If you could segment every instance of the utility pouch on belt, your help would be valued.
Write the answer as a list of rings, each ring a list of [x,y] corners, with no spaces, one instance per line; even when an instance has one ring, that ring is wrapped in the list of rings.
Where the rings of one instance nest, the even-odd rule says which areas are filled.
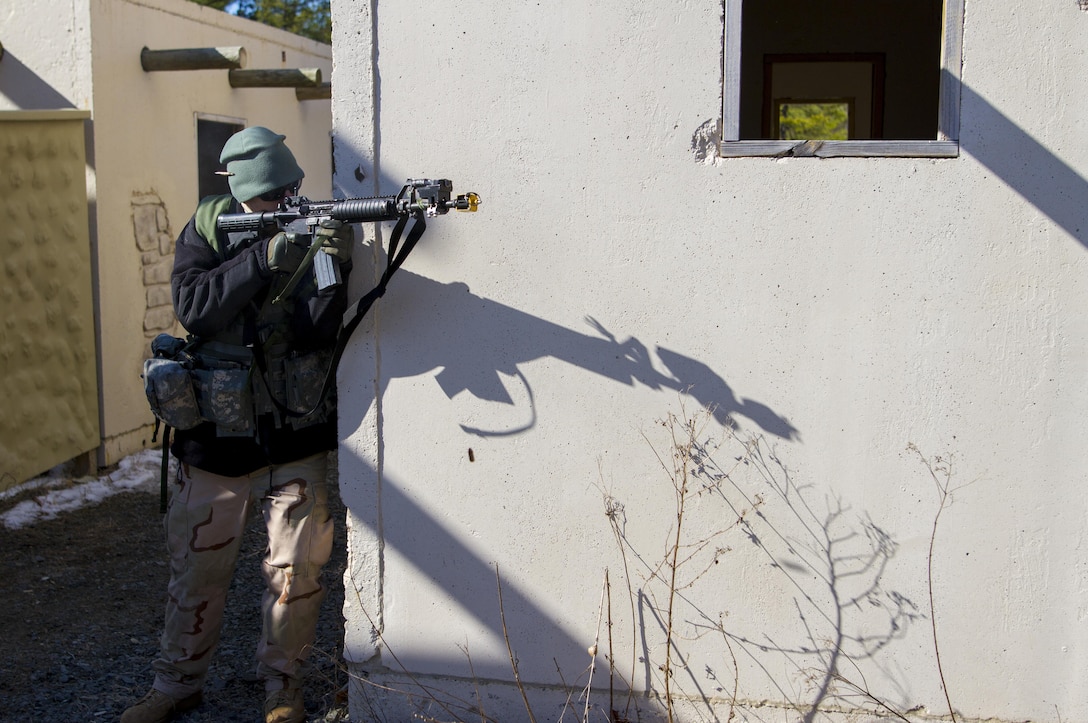
[[[192,373],[199,406],[205,419],[216,424],[219,436],[251,436],[254,432],[254,420],[249,368],[215,368],[213,369],[194,369]]]
[[[319,404],[325,376],[329,370],[332,354],[331,350],[324,352],[314,352],[289,357],[285,360],[286,392],[286,405],[292,412],[305,413],[314,410]]]
[[[218,436],[251,436],[255,430],[255,416],[251,383],[252,379],[252,354],[248,348],[211,341],[201,341],[194,355],[196,362],[191,373],[199,409],[202,417],[216,425]]]
[[[154,357],[145,361],[143,374],[145,391],[151,410],[156,417],[171,427],[182,430],[193,428],[203,421],[201,417],[190,375],[192,361],[184,351],[185,341],[162,333],[152,343],[151,347]]]
[[[188,430],[205,421],[215,424],[217,436],[252,436],[256,431],[256,414],[283,414],[283,422],[297,429],[328,420],[333,401],[322,398],[333,355],[331,350],[292,354],[284,347],[272,347],[262,369],[253,366],[253,352],[249,348],[209,341],[188,342],[162,333],[152,343],[153,358],[145,361],[144,370],[145,390],[152,410],[156,417],[175,429]],[[265,379],[263,384],[254,384],[255,373]]]
[[[324,383],[332,362],[332,349],[287,356],[283,363],[285,382],[285,407],[293,414],[287,419],[292,428],[298,429],[327,420],[332,412],[331,394],[322,400],[322,392],[326,390]]]

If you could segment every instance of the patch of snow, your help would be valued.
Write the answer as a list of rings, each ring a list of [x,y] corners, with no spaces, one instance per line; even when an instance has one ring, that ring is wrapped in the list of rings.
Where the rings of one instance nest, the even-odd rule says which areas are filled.
[[[133,491],[158,493],[161,464],[161,450],[147,449],[120,460],[117,469],[106,475],[96,478],[87,477],[74,480],[54,471],[26,482],[0,495],[0,501],[31,490],[44,489],[49,490],[28,500],[22,501],[0,514],[0,521],[9,529],[18,529],[42,520],[54,519],[63,513],[98,503],[116,494]]]

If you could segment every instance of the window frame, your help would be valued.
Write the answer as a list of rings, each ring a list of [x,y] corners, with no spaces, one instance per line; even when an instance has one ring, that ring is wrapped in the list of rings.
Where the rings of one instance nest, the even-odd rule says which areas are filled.
[[[959,157],[960,87],[964,10],[965,0],[945,0],[941,43],[939,104],[937,138],[932,140],[808,140],[804,141],[778,140],[740,140],[740,80],[741,74],[742,0],[725,0],[723,48],[722,138],[719,148],[719,157],[921,157],[942,158]]]

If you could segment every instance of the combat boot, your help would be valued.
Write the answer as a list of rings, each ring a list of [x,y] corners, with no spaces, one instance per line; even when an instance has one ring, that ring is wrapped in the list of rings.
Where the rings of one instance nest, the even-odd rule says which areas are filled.
[[[265,723],[305,723],[305,712],[303,696],[301,689],[289,689],[287,690],[279,690],[268,693],[264,706],[265,716]]]
[[[166,723],[177,713],[183,712],[196,707],[202,702],[202,695],[200,691],[180,699],[176,699],[156,689],[151,689],[144,697],[124,711],[121,718],[121,723]]]

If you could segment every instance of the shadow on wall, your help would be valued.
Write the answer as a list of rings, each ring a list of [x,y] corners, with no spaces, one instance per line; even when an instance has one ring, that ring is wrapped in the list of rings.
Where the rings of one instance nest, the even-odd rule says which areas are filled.
[[[419,376],[440,368],[434,378],[449,399],[466,390],[479,400],[510,405],[516,404],[499,375],[520,378],[530,399],[534,396],[531,383],[518,371],[518,365],[549,356],[623,385],[677,392],[692,395],[702,406],[714,408],[716,421],[732,428],[740,416],[758,425],[765,432],[787,440],[797,438],[797,430],[783,417],[758,401],[738,397],[728,383],[705,363],[660,346],[654,351],[666,371],[658,371],[648,347],[635,337],[620,339],[593,318],[587,317],[586,323],[595,334],[583,334],[472,294],[465,283],[439,283],[402,268],[391,283],[390,295],[403,300],[386,304],[382,310],[382,323],[393,329],[410,330],[396,336],[396,365],[383,365],[383,390],[390,378]],[[535,423],[533,404],[529,405],[520,422],[506,429],[481,429],[462,425],[464,431],[481,436],[507,436],[530,430]],[[426,299],[427,316],[413,312],[413,300]]]
[[[1081,244],[1088,248],[1088,181],[1067,163],[1033,138],[1006,115],[966,84],[961,84],[961,118],[960,147]]]
[[[434,377],[449,398],[463,391],[496,403],[514,403],[498,375],[518,376],[529,387],[516,365],[548,355],[620,384],[690,392],[719,433],[717,442],[694,437],[688,455],[702,502],[697,506],[706,526],[722,525],[712,538],[685,541],[682,568],[675,579],[660,554],[672,542],[673,529],[659,529],[661,545],[637,550],[633,539],[654,539],[654,531],[630,531],[621,500],[608,498],[587,511],[583,526],[607,535],[609,521],[627,573],[616,573],[612,583],[618,601],[627,592],[636,609],[617,660],[615,683],[625,720],[660,704],[641,695],[627,694],[629,683],[659,695],[666,689],[661,669],[665,655],[672,655],[671,690],[709,711],[729,707],[731,696],[743,697],[752,675],[763,676],[809,721],[823,705],[872,702],[854,683],[877,664],[876,655],[896,640],[922,615],[910,599],[881,587],[885,568],[898,550],[893,538],[865,515],[852,513],[844,503],[796,483],[776,458],[767,438],[794,439],[797,431],[768,407],[736,396],[725,381],[702,363],[668,350],[656,349],[668,372],[658,371],[638,339],[620,340],[591,320],[596,335],[580,334],[471,294],[462,283],[441,284],[403,270],[391,286],[406,299],[426,298],[435,316],[421,320],[409,304],[388,304],[382,323],[412,332],[396,335],[397,348],[387,363],[398,377],[413,377],[441,369]],[[527,591],[504,578],[502,616],[496,594],[496,572],[448,518],[438,519],[418,504],[401,481],[381,476],[381,539],[420,575],[452,598],[496,640],[510,639],[520,660],[522,682],[557,684],[555,670],[574,693],[585,684],[586,644]],[[747,594],[733,585],[735,567],[716,563],[747,543],[765,560],[761,579],[792,597],[796,623],[766,630],[764,621],[729,618],[730,599]],[[454,651],[435,650],[397,658],[395,649],[381,661],[395,670],[402,662],[415,673],[459,671],[465,678],[510,679],[511,671],[500,661],[453,659]],[[716,639],[721,644],[713,668],[688,655],[685,642],[667,650],[661,643],[672,617],[682,621],[677,640]],[[441,684],[431,683],[424,694],[410,684],[405,690],[423,706],[430,699],[442,700],[442,709],[460,709],[464,702],[447,698]],[[357,429],[373,399],[363,399],[343,412],[345,426]],[[755,422],[764,432],[743,442],[736,431],[736,415]],[[521,425],[501,430],[464,429],[469,433],[487,435],[515,434],[533,426],[531,415]],[[683,587],[673,616],[666,610],[671,578]],[[380,713],[382,697],[371,691],[362,697]],[[599,685],[608,687],[607,661],[601,656]],[[901,691],[890,691],[892,705],[906,704]],[[662,501],[675,498],[665,481],[660,489]],[[803,691],[783,678],[788,677],[809,681]],[[810,504],[812,495],[827,501],[822,509]],[[670,450],[656,450],[662,459],[671,459]],[[595,706],[608,699],[599,693]],[[355,585],[378,584],[357,579]]]
[[[380,310],[382,327],[396,331],[382,342],[379,396],[385,394],[393,380],[431,375],[448,399],[466,391],[479,401],[511,406],[513,422],[499,429],[460,425],[465,433],[485,437],[511,436],[529,431],[537,424],[533,384],[518,367],[548,356],[622,386],[678,392],[713,410],[714,419],[725,428],[735,429],[742,418],[767,434],[790,441],[799,434],[785,417],[760,402],[739,396],[723,377],[703,362],[674,350],[658,347],[652,351],[636,337],[622,338],[593,318],[586,318],[587,333],[572,330],[471,293],[465,283],[440,283],[403,268],[395,276]],[[471,547],[456,520],[435,518],[410,493],[411,485],[376,470],[352,489],[341,479],[342,494],[355,519],[368,526],[380,545],[414,568],[414,573],[450,597],[496,641],[506,636],[497,601],[496,571],[491,562]],[[506,622],[525,666],[523,680],[555,684],[556,666],[566,673],[586,665],[586,643],[513,580],[503,578],[502,592]],[[415,672],[460,669],[466,661],[451,658],[457,651],[435,650],[432,659],[388,651],[381,663],[395,668],[402,661]],[[341,403],[341,430],[358,430],[375,401],[369,385],[359,385],[348,404]],[[511,671],[503,663],[475,660],[473,675],[508,680]],[[503,380],[520,379],[524,392],[514,399]],[[603,519],[603,508],[586,509],[586,526]],[[356,587],[379,586],[379,580],[354,580]],[[380,503],[380,516],[368,509]],[[381,611],[367,610],[374,620]]]
[[[395,277],[381,310],[382,327],[399,330],[383,342],[379,394],[383,396],[393,379],[432,376],[449,399],[465,391],[477,400],[512,406],[517,420],[502,428],[483,429],[462,424],[463,432],[484,437],[517,435],[536,426],[533,385],[518,366],[547,356],[625,387],[672,391],[696,401],[725,430],[756,427],[769,437],[795,441],[799,433],[785,417],[764,404],[738,395],[724,378],[705,363],[674,350],[658,347],[652,351],[636,337],[621,338],[593,318],[586,318],[588,334],[572,330],[471,293],[464,283],[440,283],[402,268]],[[371,533],[414,568],[414,573],[448,595],[496,641],[510,637],[522,662],[522,681],[555,685],[564,678],[572,685],[586,664],[586,643],[520,585],[504,577],[502,618],[497,600],[495,567],[469,545],[456,520],[434,517],[410,493],[411,485],[374,471],[379,489],[368,483],[343,493],[357,520],[374,525]],[[467,678],[469,661],[456,658],[456,651],[438,650],[407,655],[393,650],[382,657],[383,664],[394,668],[403,663],[414,672],[462,670]],[[354,397],[349,405],[340,405],[343,430],[359,429],[375,399]],[[501,661],[473,660],[471,675],[508,680],[512,671]],[[601,525],[600,532],[607,535],[603,506],[586,509],[584,526]],[[626,671],[622,679],[652,682],[651,659],[646,657],[641,675]],[[525,391],[515,400],[502,379],[519,378]],[[359,508],[376,504],[380,496],[380,516]],[[642,601],[644,621],[657,615]],[[378,585],[379,581],[355,580],[355,586]],[[657,634],[643,629],[639,636],[644,640]],[[640,698],[639,706],[652,705]]]
[[[76,108],[72,103],[24,64],[9,49],[5,48],[0,66],[0,93],[19,109],[26,110],[55,110]]]
[[[392,342],[384,342],[380,393],[384,394],[392,380],[431,374],[449,399],[465,391],[481,401],[516,405],[500,376],[520,378],[529,400],[512,425],[501,429],[483,429],[462,425],[463,432],[480,436],[508,436],[526,432],[536,424],[532,384],[518,369],[518,365],[549,356],[624,386],[642,385],[655,390],[671,390],[694,397],[701,406],[713,408],[715,421],[729,429],[736,429],[738,416],[757,424],[764,432],[787,440],[796,439],[798,431],[783,417],[759,402],[738,397],[726,381],[704,363],[660,346],[655,352],[668,371],[658,371],[646,346],[636,338],[619,339],[592,318],[586,321],[595,334],[582,334],[473,294],[464,283],[443,284],[403,269],[394,277],[381,312],[383,327],[401,330]],[[415,566],[417,571],[450,595],[500,640],[503,633],[497,612],[495,570],[461,541],[461,531],[449,529],[416,504],[394,479],[381,475],[382,541]],[[504,583],[504,604],[518,629],[532,631],[532,637],[547,645],[559,661],[585,660],[585,642],[576,640],[513,583]],[[358,430],[374,399],[352,398],[350,405],[341,404],[341,429]],[[587,510],[587,515],[599,518],[602,510]]]

